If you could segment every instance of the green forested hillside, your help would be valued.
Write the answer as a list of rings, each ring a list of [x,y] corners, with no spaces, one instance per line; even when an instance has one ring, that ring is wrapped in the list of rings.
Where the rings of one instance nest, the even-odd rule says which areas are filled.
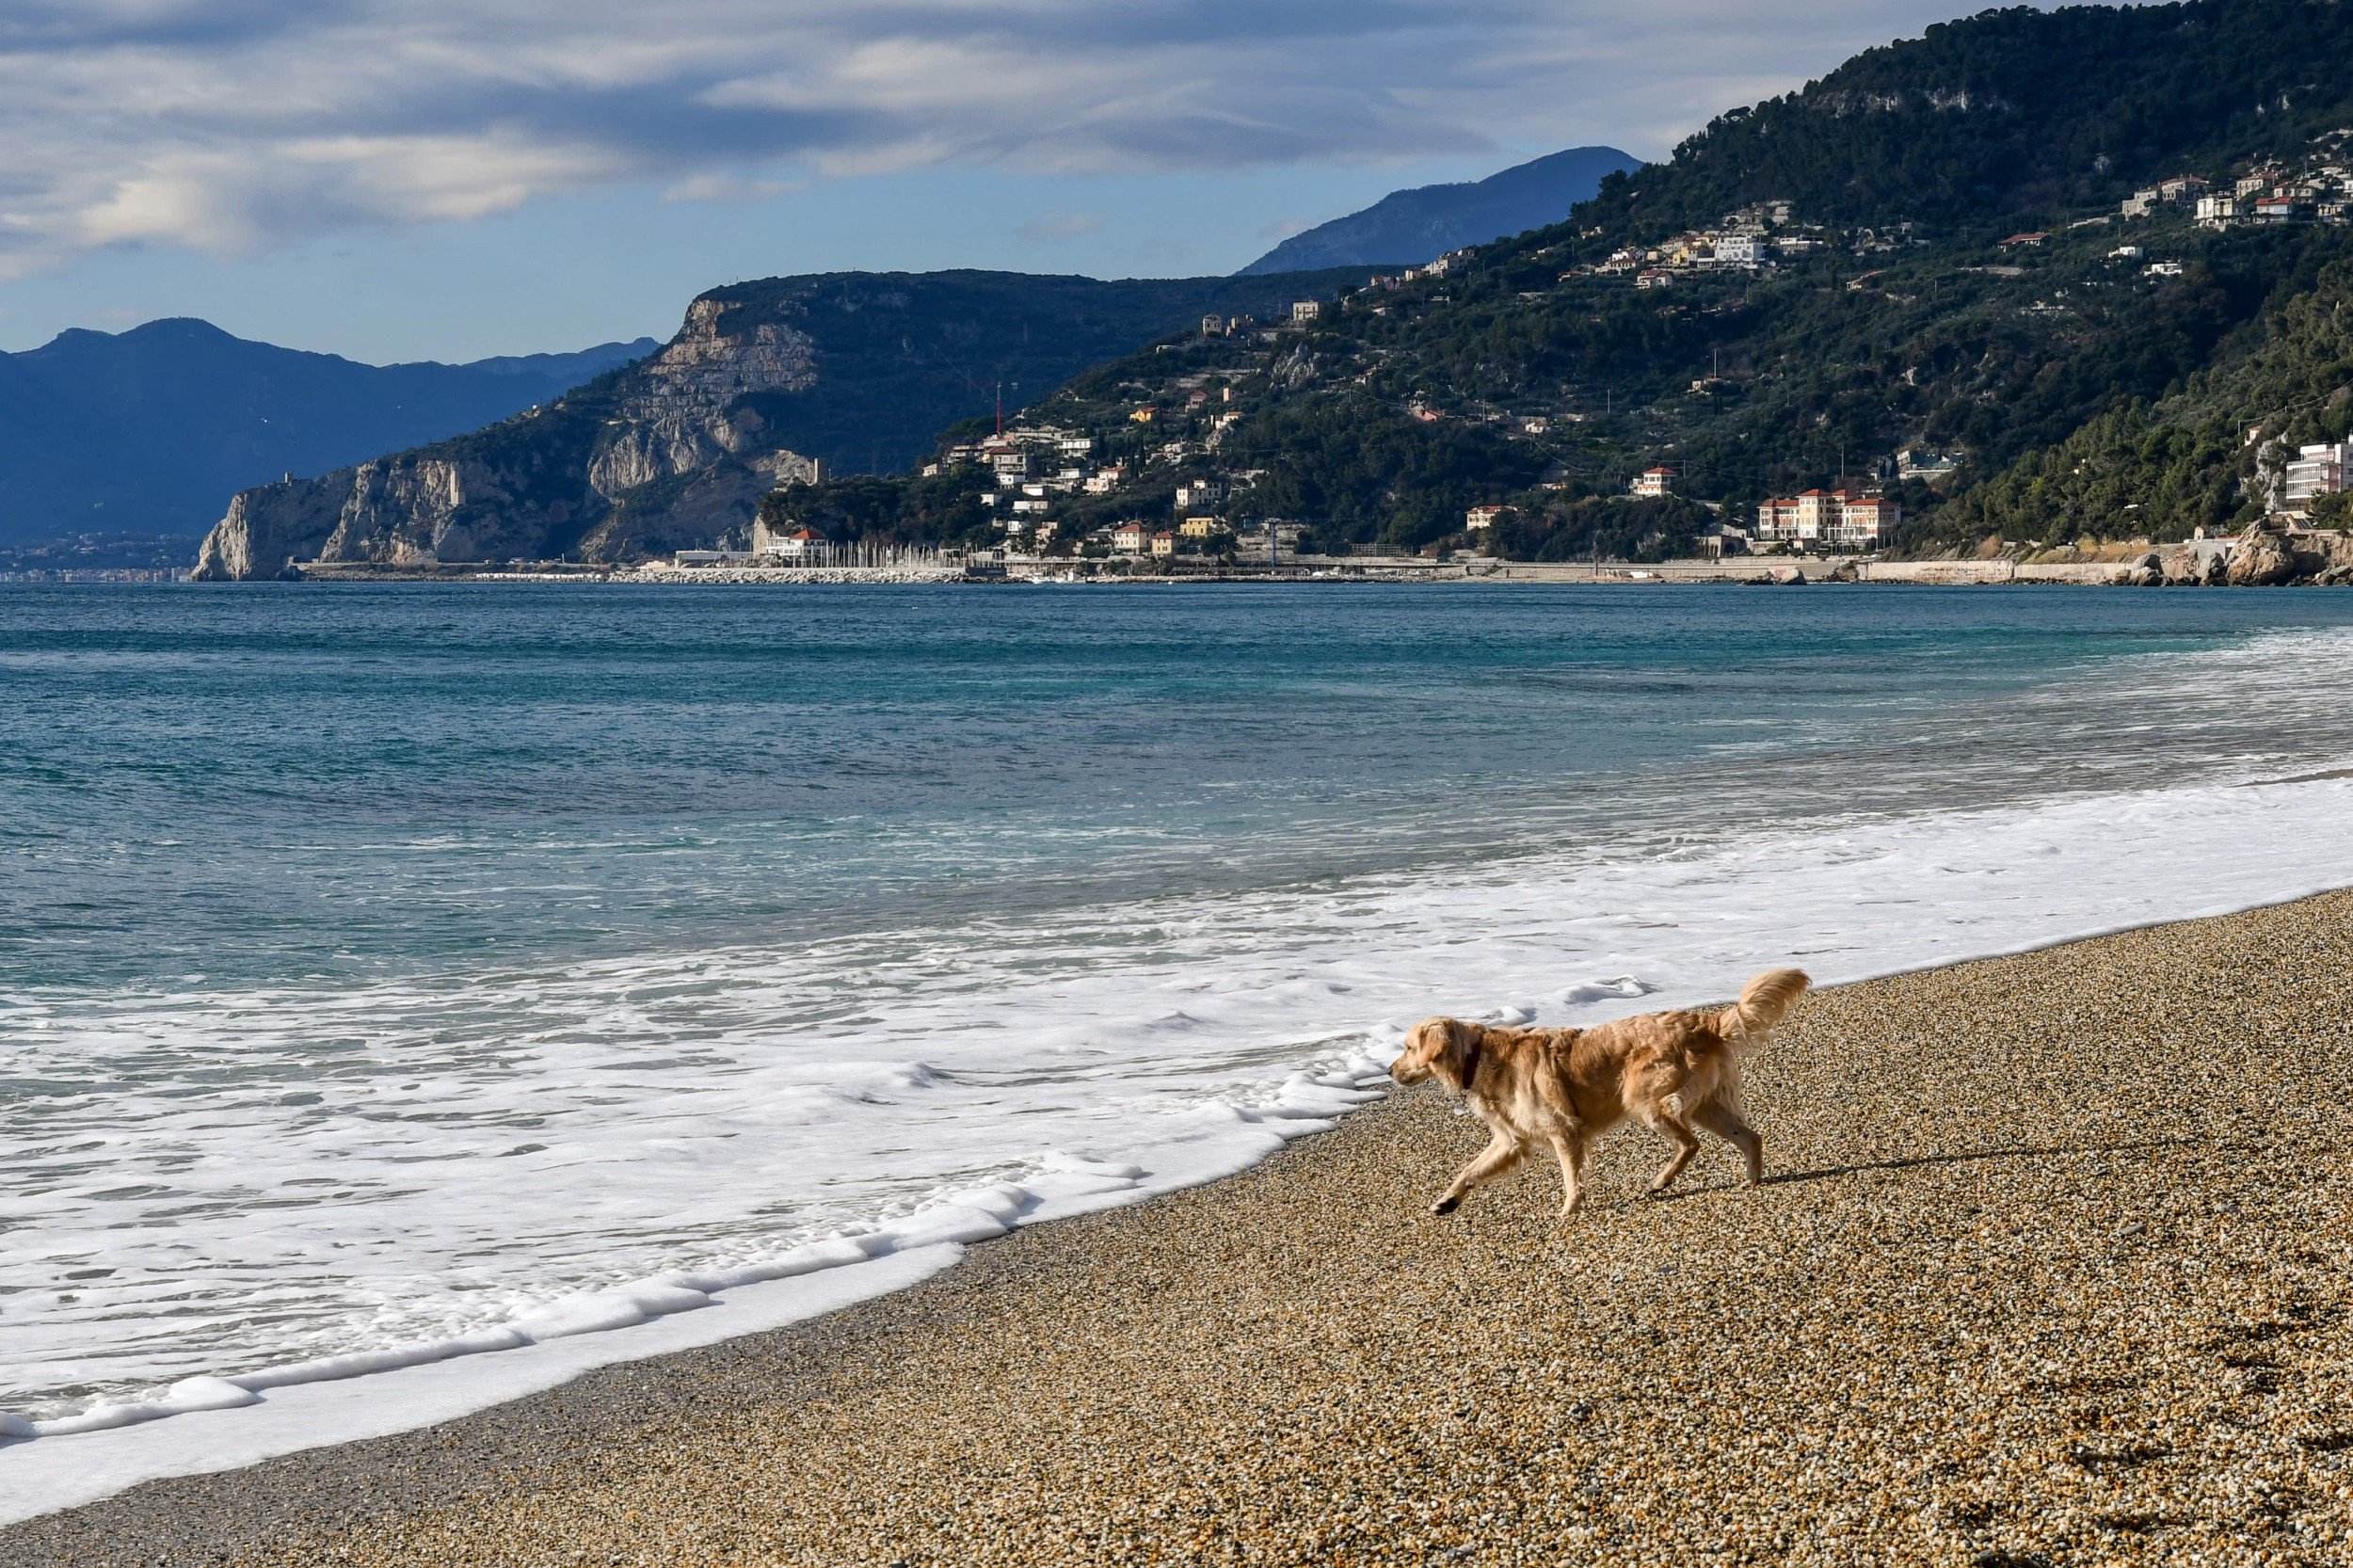
[[[2242,341],[2168,396],[2153,401],[2137,398],[2095,417],[2057,443],[2031,455],[1959,498],[1938,521],[1946,535],[1990,534],[2045,540],[2085,534],[2179,536],[2199,526],[2225,527],[2261,503],[2260,470],[2277,471],[2297,444],[2343,440],[2353,424],[2353,260],[2332,260],[2309,278],[2298,267],[2280,285],[2278,302]],[[2342,513],[2343,498],[2332,498],[2324,512]]]
[[[1657,233],[1709,221],[1729,208],[1762,199],[1792,199],[1821,222],[1870,225],[1901,218],[1983,239],[2035,219],[2110,206],[2144,181],[2224,161],[2294,155],[2353,110],[2353,9],[2326,0],[2210,0],[2198,4],[1992,10],[1929,28],[1922,38],[1865,51],[1801,92],[1727,112],[1676,150],[1672,162],[1606,186],[1577,221],[1617,232]]]

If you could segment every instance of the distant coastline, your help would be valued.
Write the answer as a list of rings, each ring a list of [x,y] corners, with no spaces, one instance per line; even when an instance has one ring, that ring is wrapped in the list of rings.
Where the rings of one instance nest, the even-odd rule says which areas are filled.
[[[1687,584],[1775,585],[1859,584],[1926,586],[2200,586],[2347,585],[2314,574],[2286,576],[2262,584],[2233,584],[2213,575],[2166,577],[2139,561],[1880,560],[1855,556],[1763,557],[1652,562],[1516,562],[1480,557],[1445,560],[1385,556],[1303,557],[1276,565],[1186,560],[1175,569],[1142,570],[1130,560],[1050,559],[954,566],[888,567],[536,563],[502,568],[465,563],[398,567],[370,563],[296,563],[284,583],[591,583],[643,586],[744,587],[1037,584],[1105,586],[1255,584],[1460,583],[1635,586]],[[127,581],[126,573],[94,573],[43,581]]]

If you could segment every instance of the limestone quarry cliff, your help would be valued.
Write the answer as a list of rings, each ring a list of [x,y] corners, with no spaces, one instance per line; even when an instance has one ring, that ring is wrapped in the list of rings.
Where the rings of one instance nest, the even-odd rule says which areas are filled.
[[[290,480],[239,493],[202,544],[196,575],[204,580],[286,577],[301,560],[407,567],[568,556],[605,561],[700,542],[749,518],[760,495],[780,483],[815,477],[814,461],[770,440],[760,396],[802,392],[816,380],[814,345],[806,334],[708,296],[696,300],[680,333],[657,354],[537,408],[473,434],[313,478]]]

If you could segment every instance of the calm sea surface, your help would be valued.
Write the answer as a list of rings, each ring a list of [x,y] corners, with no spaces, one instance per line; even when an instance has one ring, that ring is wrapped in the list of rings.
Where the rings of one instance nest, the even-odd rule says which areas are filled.
[[[2311,592],[1447,587],[668,590],[551,586],[0,587],[0,1408],[51,1423],[202,1373],[226,1374],[518,1325],[526,1336],[648,1281],[718,1290],[824,1237],[881,1237],[944,1210],[1002,1220],[1232,1168],[1352,1102],[1404,1020],[1441,1008],[1561,1019],[1729,990],[1747,970],[1795,958],[1834,978],[2291,893],[2353,875],[2336,839],[2353,746],[2353,595]]]

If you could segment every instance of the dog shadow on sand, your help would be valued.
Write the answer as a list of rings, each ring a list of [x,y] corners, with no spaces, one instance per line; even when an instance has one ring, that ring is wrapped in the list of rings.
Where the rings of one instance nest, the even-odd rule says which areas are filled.
[[[1756,1185],[1761,1188],[1826,1180],[1867,1172],[1901,1170],[2015,1160],[2031,1160],[2100,1154],[2119,1154],[2187,1146],[2199,1140],[2176,1138],[2080,1145],[2020,1145],[1946,1153],[1930,1153],[1894,1159],[1829,1164],[1811,1169],[1763,1174]],[[1741,1191],[1741,1183],[1718,1179],[1641,1196],[1637,1203],[1662,1204],[1712,1193]]]

